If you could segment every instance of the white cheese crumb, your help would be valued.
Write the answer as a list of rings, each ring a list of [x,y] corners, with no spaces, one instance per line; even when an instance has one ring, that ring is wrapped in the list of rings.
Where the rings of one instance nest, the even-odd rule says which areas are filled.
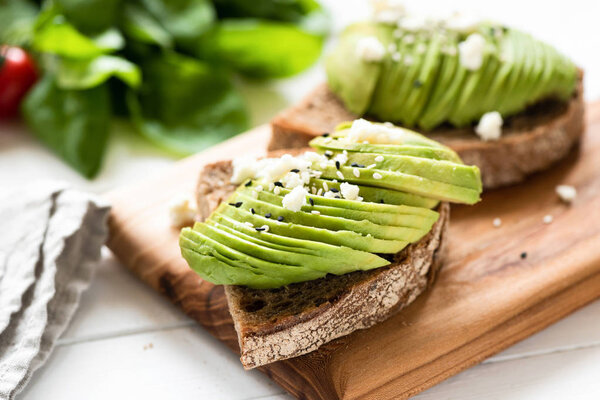
[[[300,210],[306,203],[306,196],[308,195],[308,191],[304,187],[298,186],[293,189],[287,194],[283,197],[282,202],[282,206],[286,209],[296,212]]]
[[[502,220],[499,218],[494,218],[492,223],[494,227],[498,228],[499,227],[502,225]]]
[[[232,161],[233,167],[233,172],[230,181],[235,184],[239,184],[249,178],[254,178],[257,172],[256,168],[257,164],[256,159],[251,157],[240,157],[242,158],[237,158]]]
[[[570,203],[576,199],[577,193],[575,187],[568,185],[558,185],[555,189],[557,194],[562,201],[566,203]]]
[[[382,175],[379,173],[375,172],[372,177],[377,180],[382,179]]]
[[[177,228],[184,226],[191,225],[194,221],[197,211],[195,204],[188,196],[180,195],[172,200],[169,205],[169,215],[171,226]]]
[[[384,161],[384,157],[381,155],[379,155],[375,157],[375,161],[377,162],[381,162]]]
[[[553,221],[553,216],[549,214],[543,217],[543,223],[546,224],[551,224]]]
[[[320,215],[320,211],[316,210],[312,210],[311,213],[312,214],[316,215]]]
[[[341,179],[343,180],[344,178],[344,176],[342,172],[340,171],[336,171],[337,176]]]
[[[360,170],[359,172],[358,168],[353,168],[353,175],[358,178],[359,176],[360,178]]]
[[[328,198],[336,198],[337,194],[331,191],[326,191],[323,195],[323,197]]]
[[[384,45],[374,36],[370,36],[359,39],[356,46],[356,55],[363,60],[367,62],[378,62],[382,60],[386,52]]]
[[[340,191],[342,195],[345,199],[352,200],[357,200],[359,196],[359,186],[345,182],[340,184]]]
[[[483,55],[486,43],[484,37],[478,33],[473,33],[468,36],[466,40],[458,44],[459,50],[459,57],[461,65],[468,70],[477,70],[481,67],[483,60]]]
[[[475,129],[475,131],[482,140],[485,141],[497,140],[501,137],[503,121],[502,117],[499,112],[493,111],[484,114],[481,118],[478,124]]]
[[[339,165],[344,165],[348,160],[348,156],[347,152],[346,152],[338,154],[334,158],[334,162],[337,161],[341,164]]]
[[[279,195],[281,190],[282,189],[278,186],[275,186],[273,190],[274,194]]]

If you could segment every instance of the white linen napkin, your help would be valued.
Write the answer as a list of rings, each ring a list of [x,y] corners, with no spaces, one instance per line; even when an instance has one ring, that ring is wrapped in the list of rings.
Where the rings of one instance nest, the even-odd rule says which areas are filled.
[[[12,189],[0,194],[0,399],[12,399],[27,383],[35,370],[45,362],[53,348],[55,342],[66,327],[77,307],[82,292],[89,284],[94,264],[99,260],[101,248],[108,234],[106,221],[109,209],[108,205],[88,194],[68,188],[63,184],[51,182],[32,184],[22,188]]]

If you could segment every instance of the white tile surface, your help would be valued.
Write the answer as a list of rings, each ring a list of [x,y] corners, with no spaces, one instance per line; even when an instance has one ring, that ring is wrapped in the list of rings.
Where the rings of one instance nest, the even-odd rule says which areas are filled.
[[[130,398],[161,399],[179,398],[252,400],[281,400],[289,397],[259,372],[243,372],[237,357],[162,298],[139,282],[108,255],[99,267],[91,288],[85,293],[78,313],[47,364],[36,374],[21,399],[85,399]],[[418,399],[600,399],[600,300],[580,311],[496,356],[419,395]],[[98,192],[129,183],[159,172],[174,160],[145,143],[117,123],[113,134],[105,167],[97,180],[85,181],[36,142],[18,125],[0,127],[0,188],[38,179],[53,178],[66,180],[77,186]],[[586,97],[590,100],[600,98],[600,37],[597,19],[600,14],[600,2],[585,0],[557,1],[509,0],[490,2],[470,0],[453,0],[452,8],[475,12],[521,28],[555,45],[586,69]],[[253,84],[244,85],[243,93],[249,99],[254,124],[266,122],[279,110],[299,99],[325,77],[319,65],[298,77],[261,86]],[[365,15],[366,3],[358,0],[328,0],[334,19],[334,30]],[[447,1],[405,1],[416,8],[449,7]]]

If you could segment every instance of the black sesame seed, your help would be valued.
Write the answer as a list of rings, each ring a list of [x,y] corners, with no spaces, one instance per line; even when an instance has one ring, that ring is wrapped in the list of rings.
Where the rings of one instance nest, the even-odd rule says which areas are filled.
[[[334,155],[331,153],[325,153],[325,156],[329,159]]]
[[[284,217],[282,216],[278,216],[277,219],[277,221],[281,221],[280,222],[284,220]]]
[[[522,252],[520,256],[522,260],[523,259],[526,259],[527,257],[527,252]]]
[[[324,137],[328,137],[330,134],[326,132],[321,135]]]
[[[229,203],[229,205],[233,206],[237,208],[238,208],[244,203],[240,201],[240,202],[233,203]]]
[[[248,187],[252,185],[252,180],[248,180],[250,181],[246,182],[244,186]]]
[[[339,191],[338,189],[334,188],[330,188],[330,191],[334,193],[338,193]]]
[[[278,182],[274,182],[274,186],[281,187],[283,187],[283,184],[281,182],[277,181]]]
[[[379,203],[383,204],[384,202],[384,200],[382,199],[380,199]]]
[[[290,172],[294,173],[298,173],[300,172],[299,169],[293,168],[295,169],[291,169]]]
[[[338,195],[335,196],[336,199],[340,199],[341,197]]]
[[[357,167],[360,165],[358,163],[354,162],[352,162],[351,165],[353,167]]]
[[[259,232],[264,231],[265,231],[266,228],[262,227],[258,227],[254,229]]]
[[[265,218],[271,218],[272,214],[270,213],[266,213],[265,216]]]
[[[255,214],[255,212],[254,208],[250,208],[251,213],[254,214]]]
[[[314,206],[314,202],[313,198],[309,198],[309,203],[310,201],[311,206]]]
[[[419,80],[418,79],[413,82],[413,87],[418,88],[422,87],[423,85],[423,83]]]
[[[335,162],[336,169],[338,169],[339,171],[340,167],[340,162],[338,161]]]

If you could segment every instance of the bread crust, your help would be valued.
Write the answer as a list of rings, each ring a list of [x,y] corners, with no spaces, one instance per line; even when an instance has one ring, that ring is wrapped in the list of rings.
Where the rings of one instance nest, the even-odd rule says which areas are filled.
[[[440,217],[426,236],[393,256],[392,265],[369,271],[359,271],[346,275],[347,281],[334,297],[318,304],[303,308],[301,312],[287,312],[283,309],[277,318],[256,317],[247,307],[248,300],[256,290],[238,286],[224,286],[228,303],[238,336],[242,365],[247,369],[312,352],[324,344],[360,329],[364,329],[384,320],[408,305],[432,283],[442,263],[445,252],[445,238],[449,220],[449,205],[443,202],[439,207]],[[229,182],[232,170],[231,161],[222,161],[206,166],[201,173],[198,184],[198,196],[199,218],[203,220],[208,217],[214,208],[234,191],[236,186]],[[327,276],[323,280],[343,279],[341,277]],[[306,282],[292,285],[309,285],[318,283]]]
[[[442,127],[430,132],[421,132],[429,137],[446,145],[456,151],[466,164],[478,166],[481,170],[483,186],[487,189],[514,184],[522,181],[530,174],[547,169],[553,164],[567,155],[578,142],[585,129],[583,89],[583,71],[579,71],[579,78],[576,91],[568,102],[545,102],[531,107],[524,113],[508,119],[505,123],[502,137],[496,141],[482,141],[475,133],[473,127],[459,129],[448,127]],[[271,122],[272,134],[268,149],[275,150],[284,148],[305,147],[312,138],[326,132],[331,132],[339,123],[358,118],[345,108],[342,102],[325,84],[321,84],[300,102],[277,115]]]

